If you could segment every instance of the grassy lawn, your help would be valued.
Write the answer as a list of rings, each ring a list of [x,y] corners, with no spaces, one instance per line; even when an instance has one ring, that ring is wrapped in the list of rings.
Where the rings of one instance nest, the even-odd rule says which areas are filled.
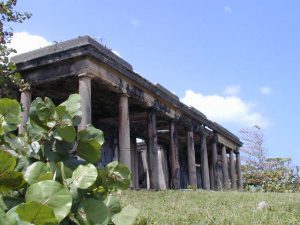
[[[300,193],[250,193],[228,192],[187,191],[163,191],[159,192],[141,191],[128,191],[121,194],[121,199],[124,204],[129,203],[141,209],[141,213],[140,218],[148,218],[148,224],[174,224],[178,225],[189,224],[205,225],[220,224],[227,225],[231,224],[238,225],[265,225],[269,224],[274,225],[285,225],[300,224]],[[268,206],[263,209],[259,209],[258,204],[262,201],[267,202]]]

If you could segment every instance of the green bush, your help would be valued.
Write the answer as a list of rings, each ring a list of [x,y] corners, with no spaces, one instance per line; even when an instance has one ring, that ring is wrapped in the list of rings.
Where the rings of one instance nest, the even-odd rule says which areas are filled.
[[[264,167],[260,169],[257,168],[252,165],[248,164],[243,165],[243,169],[244,185],[246,190],[256,191],[273,192],[299,192],[299,179],[298,170],[294,169],[290,166],[291,160],[290,158],[267,158],[264,163]]]
[[[5,98],[0,100],[0,225],[28,225],[32,224],[41,225],[71,224],[84,225],[98,225],[113,224],[120,225],[133,224],[140,210],[128,205],[122,208],[118,199],[110,193],[114,191],[125,190],[130,186],[131,174],[127,167],[117,162],[112,162],[102,169],[93,166],[101,158],[101,149],[104,139],[102,131],[89,124],[86,129],[77,132],[75,128],[81,120],[80,103],[80,96],[74,93],[63,103],[57,106],[48,98],[38,98],[32,102],[29,119],[22,134],[16,136],[16,131],[20,123],[21,106],[17,101]],[[75,153],[82,159],[75,159]]]

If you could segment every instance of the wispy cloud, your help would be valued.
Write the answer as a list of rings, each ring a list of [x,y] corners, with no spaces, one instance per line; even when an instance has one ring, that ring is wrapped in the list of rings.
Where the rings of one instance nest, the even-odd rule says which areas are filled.
[[[227,13],[231,13],[233,11],[231,7],[227,5],[228,6],[224,6],[224,12]]]
[[[43,37],[38,35],[34,35],[29,33],[25,31],[21,31],[23,32],[17,32],[15,33],[9,46],[17,50],[17,53],[11,54],[11,56],[18,54],[24,53],[29,51],[33,50],[53,44],[47,40]]]
[[[270,95],[272,92],[272,88],[268,86],[263,86],[259,88],[261,89],[260,90],[261,94],[266,95]]]
[[[240,98],[235,96],[208,95],[204,95],[200,93],[197,93],[191,90],[187,90],[184,97],[180,100],[184,103],[197,109],[205,114],[208,118],[220,123],[230,122],[238,125],[244,127],[251,127],[255,125],[262,127],[267,127],[268,123],[267,119],[255,110],[255,105],[249,102],[246,102]]]
[[[139,19],[135,18],[131,18],[130,20],[130,24],[134,27],[136,28],[140,26],[141,22]]]
[[[224,94],[232,96],[235,96],[239,94],[241,89],[242,88],[238,85],[232,85],[234,86],[229,86],[225,88],[224,93]]]

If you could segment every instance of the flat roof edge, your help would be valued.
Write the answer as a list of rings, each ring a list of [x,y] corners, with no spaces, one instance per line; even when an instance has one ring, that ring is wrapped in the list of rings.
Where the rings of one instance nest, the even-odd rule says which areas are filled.
[[[128,69],[133,71],[133,69],[132,65],[117,55],[111,50],[99,43],[89,36],[85,35],[87,36],[80,36],[80,37],[65,41],[61,42],[48,46],[38,49],[25,53],[20,54],[12,57],[10,60],[16,64],[19,64],[40,58],[49,56],[60,52],[65,51],[72,49],[90,45],[97,49],[100,52],[104,54],[123,66]]]

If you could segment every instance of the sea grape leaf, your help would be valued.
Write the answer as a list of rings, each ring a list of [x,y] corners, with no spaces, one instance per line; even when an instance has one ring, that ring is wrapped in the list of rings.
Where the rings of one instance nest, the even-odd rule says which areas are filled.
[[[31,185],[27,190],[25,197],[26,202],[29,202],[34,201],[41,204],[46,205],[54,209],[54,213],[56,218],[59,222],[63,220],[69,213],[71,209],[72,203],[72,196],[71,194],[64,186],[57,182],[52,180],[47,180],[45,181],[41,181],[37,183]]]
[[[140,212],[140,210],[131,205],[128,205],[123,208],[122,209],[120,213],[115,214],[112,218],[112,222],[116,225],[133,225],[137,218]]]
[[[95,166],[91,164],[87,164],[89,165],[79,165],[75,171],[74,171],[72,176],[70,179],[70,180],[75,186],[76,187],[82,189],[86,189],[93,185],[97,178],[98,174],[97,170]]]
[[[32,164],[28,167],[27,168],[24,174],[24,177],[27,183],[31,185],[32,184],[42,180],[44,180],[48,178],[52,179],[52,174],[50,171],[50,168],[44,163],[40,161],[39,161]],[[48,173],[50,172],[50,174]]]
[[[44,204],[32,201],[25,203],[21,204],[16,208],[16,212],[22,220],[37,225],[57,225],[59,221],[56,218],[54,213],[54,209]]]
[[[103,202],[98,200],[92,199],[85,199],[78,207],[78,216],[77,218],[81,225],[106,225],[109,223],[110,217],[109,210]]]

